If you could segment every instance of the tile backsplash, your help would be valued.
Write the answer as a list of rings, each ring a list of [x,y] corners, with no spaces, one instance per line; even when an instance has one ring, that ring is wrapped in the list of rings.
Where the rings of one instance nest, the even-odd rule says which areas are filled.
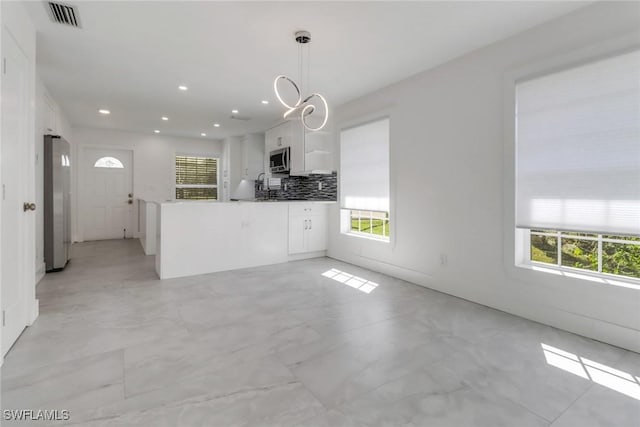
[[[301,199],[331,201],[337,200],[337,173],[333,172],[332,174],[328,175],[290,176],[281,178],[281,188],[277,190],[271,190],[268,197],[272,199],[280,199],[284,200]],[[255,184],[255,198],[267,198],[267,190],[261,190],[259,184]],[[317,189],[322,182],[322,190]]]

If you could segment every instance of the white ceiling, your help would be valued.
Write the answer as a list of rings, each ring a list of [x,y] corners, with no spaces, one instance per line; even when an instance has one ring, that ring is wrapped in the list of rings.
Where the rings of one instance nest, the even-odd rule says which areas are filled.
[[[279,119],[283,111],[273,95],[272,82],[277,74],[297,75],[297,45],[292,38],[295,30],[306,29],[312,33],[311,54],[311,88],[324,94],[331,108],[456,57],[582,7],[586,2],[182,2],[111,2],[66,0],[78,6],[82,30],[50,23],[44,4],[38,1],[26,4],[38,29],[38,66],[41,77],[74,126],[81,126],[147,132],[159,129],[165,134],[198,137],[205,131],[210,139],[253,131],[263,131]],[[240,122],[229,119],[232,109],[240,109],[240,115],[252,117],[250,121]],[[98,108],[110,108],[111,116],[98,115]],[[184,93],[176,88],[182,83],[190,89]],[[266,106],[260,103],[264,98],[271,102]],[[213,122],[220,122],[221,128],[213,128]],[[162,121],[161,116],[168,116],[170,121]]]

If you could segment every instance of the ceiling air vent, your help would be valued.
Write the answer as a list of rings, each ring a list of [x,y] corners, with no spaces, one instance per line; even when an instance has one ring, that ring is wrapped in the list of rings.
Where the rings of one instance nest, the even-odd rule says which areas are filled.
[[[46,2],[47,10],[50,18],[52,22],[67,25],[74,27],[81,28],[80,24],[78,12],[76,6],[74,6],[67,4],[55,2]]]
[[[251,120],[251,117],[235,115],[236,114],[232,115],[229,118],[234,120],[247,121]]]

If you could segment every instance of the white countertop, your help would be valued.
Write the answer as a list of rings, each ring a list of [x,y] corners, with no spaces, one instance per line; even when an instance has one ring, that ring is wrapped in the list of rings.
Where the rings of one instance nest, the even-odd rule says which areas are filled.
[[[220,201],[196,200],[189,200],[187,201],[173,201],[155,202],[161,204],[228,204],[248,203],[259,204],[272,204],[301,203],[331,204],[337,203],[337,201],[323,200],[241,200],[224,202]]]

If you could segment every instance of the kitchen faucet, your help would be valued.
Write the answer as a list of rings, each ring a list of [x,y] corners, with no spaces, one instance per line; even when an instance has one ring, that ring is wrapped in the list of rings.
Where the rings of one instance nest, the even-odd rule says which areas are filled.
[[[264,180],[265,172],[258,174],[256,181],[256,182],[258,185],[258,190],[260,191],[264,191]]]

